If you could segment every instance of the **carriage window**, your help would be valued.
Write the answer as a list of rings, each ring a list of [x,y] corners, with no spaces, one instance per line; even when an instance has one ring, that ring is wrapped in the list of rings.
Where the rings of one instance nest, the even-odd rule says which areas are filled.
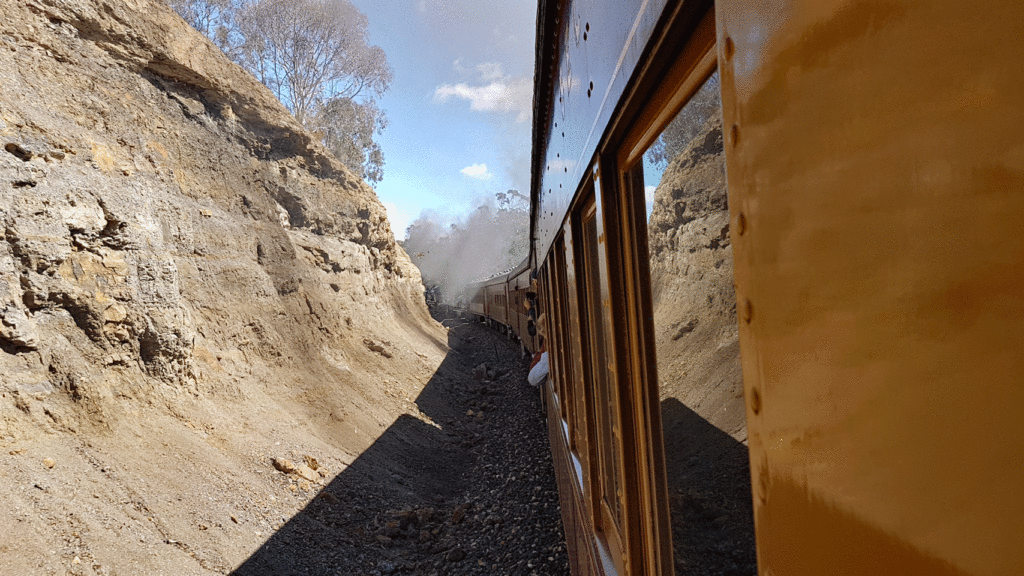
[[[583,383],[583,369],[579,312],[578,308],[577,281],[571,227],[567,225],[560,247],[565,270],[563,311],[567,333],[567,343],[568,385],[571,402],[568,406],[569,425],[572,431],[570,435],[570,449],[585,467],[588,462],[587,445],[586,416],[587,410],[585,390]],[[589,485],[584,474],[585,486]]]
[[[548,257],[545,272],[545,292],[547,296],[545,300],[544,310],[545,347],[547,351],[549,360],[550,380],[553,384],[552,391],[557,398],[560,409],[565,403],[564,388],[565,384],[561,369],[560,354],[562,350],[561,333],[557,315],[557,307],[560,296],[557,283],[558,269],[558,263],[553,254]]]
[[[581,224],[583,256],[582,268],[585,275],[586,296],[591,372],[595,403],[597,455],[600,469],[600,502],[595,515],[606,535],[613,540],[613,548],[621,545],[622,508],[621,493],[622,488],[621,469],[622,463],[618,396],[614,386],[614,377],[609,363],[613,356],[608,330],[605,304],[602,298],[599,241],[596,207],[592,204],[584,211]]]
[[[685,549],[696,535],[723,529],[740,536],[736,560],[754,566],[754,542],[746,445],[746,415],[739,350],[737,318],[724,153],[719,78],[714,71],[643,155],[642,164],[631,171],[634,188],[643,187],[647,206],[652,308],[674,547],[677,562],[692,562]],[[692,570],[712,573],[728,568],[702,556],[700,561],[712,563]],[[730,478],[735,487],[706,486],[707,478]],[[700,514],[693,511],[714,510],[714,514]]]
[[[556,242],[552,260],[555,266],[553,289],[556,296],[553,306],[554,317],[549,322],[552,328],[558,329],[558,341],[557,359],[559,386],[561,392],[560,409],[561,419],[567,420],[569,406],[573,403],[572,384],[573,375],[570,352],[570,345],[566,313],[567,305],[565,278],[564,238],[560,237]],[[570,429],[569,447],[574,445],[571,429]]]

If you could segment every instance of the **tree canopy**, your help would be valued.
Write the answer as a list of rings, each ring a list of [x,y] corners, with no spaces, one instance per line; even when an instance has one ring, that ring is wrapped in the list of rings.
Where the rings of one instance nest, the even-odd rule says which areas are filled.
[[[383,178],[384,156],[374,139],[387,125],[386,115],[376,102],[390,86],[393,75],[383,50],[368,43],[366,17],[348,0],[170,0],[172,7],[190,24],[208,37],[230,57],[249,71],[273,92],[304,126],[318,136],[343,164],[372,184]]]

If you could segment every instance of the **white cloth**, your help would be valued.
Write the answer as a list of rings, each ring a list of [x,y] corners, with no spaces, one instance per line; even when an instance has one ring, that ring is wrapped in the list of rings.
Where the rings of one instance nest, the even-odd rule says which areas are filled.
[[[528,382],[534,386],[538,386],[542,384],[546,378],[549,372],[548,352],[543,352],[538,362],[530,371],[528,377]]]

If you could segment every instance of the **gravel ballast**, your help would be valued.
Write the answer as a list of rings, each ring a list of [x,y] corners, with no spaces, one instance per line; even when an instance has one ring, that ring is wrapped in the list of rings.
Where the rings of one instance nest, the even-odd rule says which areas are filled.
[[[375,443],[323,489],[300,513],[289,519],[257,552],[232,573],[239,576],[272,575],[298,576],[415,574],[434,575],[564,575],[569,573],[555,480],[538,389],[526,383],[528,359],[521,357],[519,345],[478,323],[448,319],[451,352],[415,402],[420,418],[401,416]]]
[[[538,389],[527,384],[528,359],[521,356],[519,346],[501,334],[475,322],[447,318],[449,354],[418,397],[409,403],[417,417],[403,415],[344,471],[336,476],[301,512],[286,521],[255,554],[232,573],[241,576],[273,575],[308,576],[416,574],[443,576],[482,575],[537,576],[570,574],[546,427]],[[688,410],[673,404],[665,415],[676,571],[677,576],[743,576],[757,574],[745,447]]]

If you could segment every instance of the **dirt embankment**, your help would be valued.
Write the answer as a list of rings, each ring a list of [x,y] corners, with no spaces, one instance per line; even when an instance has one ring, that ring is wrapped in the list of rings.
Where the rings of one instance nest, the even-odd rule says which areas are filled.
[[[382,207],[371,189],[335,162],[263,87],[156,0],[33,0],[0,6],[0,333],[0,528],[0,564],[6,574],[225,574],[242,563],[308,498],[349,465],[401,416],[429,422],[413,402],[447,354],[446,333],[427,313],[418,272],[393,238]],[[291,459],[309,477],[283,483],[270,458]]]

